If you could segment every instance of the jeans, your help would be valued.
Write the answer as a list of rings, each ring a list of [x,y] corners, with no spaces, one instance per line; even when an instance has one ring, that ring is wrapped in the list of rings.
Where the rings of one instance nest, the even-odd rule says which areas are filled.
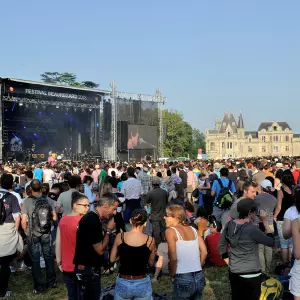
[[[11,271],[10,270],[10,264],[13,260],[15,256],[15,254],[13,255],[6,256],[4,257],[0,257],[0,297],[5,297],[8,288],[8,284]]]
[[[100,268],[92,267],[85,267],[84,271],[77,268],[75,268],[75,272],[77,279],[77,299],[80,300],[98,300],[100,297],[101,291],[100,276],[101,272]]]
[[[77,293],[77,281],[76,274],[73,272],[63,272],[63,278],[64,282],[66,285],[68,293],[68,300],[78,300]]]
[[[152,234],[155,241],[157,247],[165,238],[164,235],[165,235],[166,225],[164,220],[157,221],[155,220],[151,220],[152,225],[152,229],[153,233]]]
[[[34,289],[40,292],[44,291],[45,287],[42,280],[42,274],[40,264],[40,245],[42,250],[42,251],[45,262],[46,269],[47,285],[49,287],[53,287],[56,283],[56,276],[54,266],[54,262],[51,245],[51,241],[50,234],[44,234],[39,237],[33,236],[31,237],[27,237],[28,250],[30,257],[32,261],[32,272],[34,283]]]
[[[151,281],[149,277],[150,276],[146,277],[147,278],[136,280],[128,280],[118,277],[116,281],[116,284],[114,294],[114,299],[117,300],[151,300],[152,298],[152,290]]]
[[[264,246],[266,245],[259,244],[259,259],[261,267],[261,269],[263,273],[271,274],[272,272],[272,265],[273,249],[272,247]]]
[[[205,280],[203,271],[197,271],[199,272],[194,272],[182,274],[176,274],[175,278],[173,282],[173,289],[172,300],[181,300],[185,299],[196,300],[201,300],[202,298],[203,291],[205,286]]]
[[[261,276],[259,276],[251,278],[244,278],[237,274],[236,274],[229,272],[229,276],[231,288],[232,296],[232,300],[259,300],[261,292]]]

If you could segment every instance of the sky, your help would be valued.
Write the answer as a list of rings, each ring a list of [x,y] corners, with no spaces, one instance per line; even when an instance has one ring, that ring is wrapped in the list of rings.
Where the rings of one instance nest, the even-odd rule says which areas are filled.
[[[135,0],[88,0],[84,1],[72,0],[32,1],[14,0],[1,3],[0,77],[20,78],[30,80],[40,80],[40,74],[46,71],[71,72],[77,74],[79,80],[91,80],[100,84],[100,88],[108,89],[110,80],[115,80],[119,91],[147,94],[154,94],[157,88],[161,88],[163,95],[167,97],[165,108],[178,110],[192,126],[201,130],[214,127],[215,117],[222,118],[225,111],[230,111],[237,115],[243,113],[246,130],[257,130],[261,121],[287,121],[295,133],[300,133],[299,111],[300,85],[300,0],[258,0],[245,1],[235,0],[217,1],[199,0],[153,0],[149,1]]]

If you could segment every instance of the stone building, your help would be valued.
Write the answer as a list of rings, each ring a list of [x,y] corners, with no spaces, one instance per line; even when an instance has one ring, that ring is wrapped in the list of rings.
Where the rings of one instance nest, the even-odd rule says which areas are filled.
[[[300,156],[300,134],[294,134],[287,122],[262,122],[257,131],[246,131],[245,128],[242,114],[239,115],[237,121],[231,112],[225,112],[225,113],[221,122],[216,117],[215,128],[206,130],[206,151],[210,158],[214,159],[227,158],[231,158],[265,156]]]

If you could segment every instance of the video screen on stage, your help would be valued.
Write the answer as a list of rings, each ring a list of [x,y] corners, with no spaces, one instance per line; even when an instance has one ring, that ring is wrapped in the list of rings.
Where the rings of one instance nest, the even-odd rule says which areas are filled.
[[[128,125],[128,139],[127,146],[129,150],[142,149],[157,149],[158,139],[158,127],[156,126],[140,125]]]

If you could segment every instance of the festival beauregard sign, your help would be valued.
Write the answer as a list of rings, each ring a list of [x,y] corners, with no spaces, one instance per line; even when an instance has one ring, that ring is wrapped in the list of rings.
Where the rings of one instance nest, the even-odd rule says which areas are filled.
[[[38,100],[72,102],[77,103],[96,104],[100,101],[99,96],[103,96],[98,91],[92,92],[94,91],[84,90],[58,86],[58,87],[39,84],[19,82],[17,81],[9,81],[8,85],[14,89],[11,93],[11,96],[22,98],[26,98]]]

